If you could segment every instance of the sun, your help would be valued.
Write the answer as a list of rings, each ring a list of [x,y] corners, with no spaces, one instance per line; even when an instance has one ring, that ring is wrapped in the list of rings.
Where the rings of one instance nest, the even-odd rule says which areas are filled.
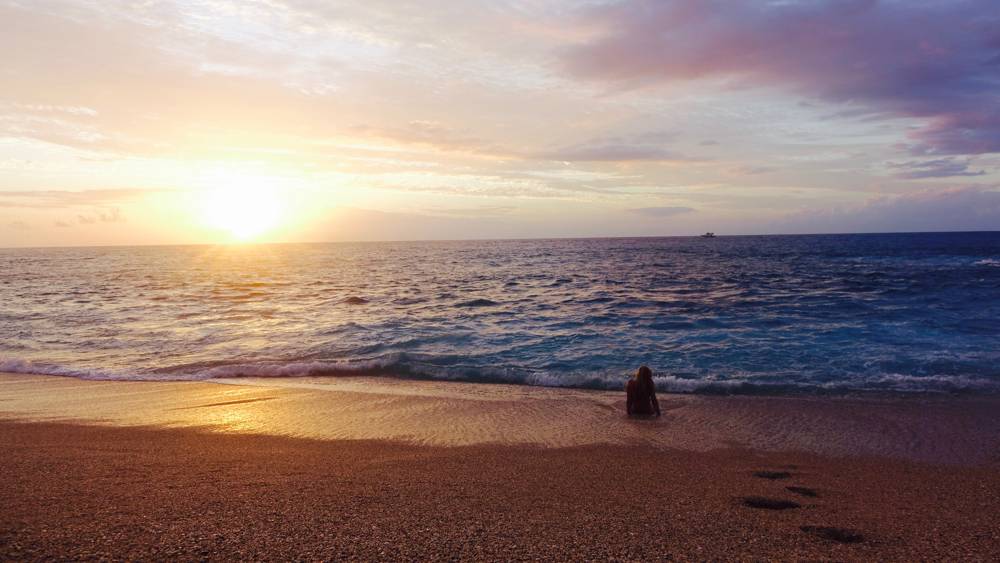
[[[252,240],[278,227],[284,219],[285,207],[281,192],[274,181],[265,177],[226,172],[216,174],[208,181],[200,199],[200,212],[202,221],[209,227],[225,232],[234,240],[243,242]]]

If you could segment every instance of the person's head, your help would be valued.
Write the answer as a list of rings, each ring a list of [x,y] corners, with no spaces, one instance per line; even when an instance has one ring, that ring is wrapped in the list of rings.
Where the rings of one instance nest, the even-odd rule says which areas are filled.
[[[638,369],[635,375],[635,380],[643,382],[652,382],[652,371],[647,365],[641,365]]]

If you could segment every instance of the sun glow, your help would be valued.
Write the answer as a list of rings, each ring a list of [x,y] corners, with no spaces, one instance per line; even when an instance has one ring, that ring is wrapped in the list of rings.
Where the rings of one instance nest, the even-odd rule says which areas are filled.
[[[201,220],[208,226],[225,232],[233,239],[239,241],[250,241],[280,226],[285,217],[285,202],[275,181],[266,177],[227,173],[213,174],[200,199]]]

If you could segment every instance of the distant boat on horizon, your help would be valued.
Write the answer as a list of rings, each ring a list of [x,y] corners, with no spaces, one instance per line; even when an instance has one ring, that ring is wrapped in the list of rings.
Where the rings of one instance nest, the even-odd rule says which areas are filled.
[[[702,238],[715,238],[716,236],[714,232],[707,232],[704,234],[699,236]]]

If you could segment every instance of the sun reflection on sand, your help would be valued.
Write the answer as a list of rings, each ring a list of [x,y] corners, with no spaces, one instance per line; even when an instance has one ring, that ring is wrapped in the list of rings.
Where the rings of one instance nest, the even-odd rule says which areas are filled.
[[[226,409],[219,409],[212,411],[203,411],[200,417],[202,424],[206,426],[210,426],[223,431],[238,432],[250,432],[263,430],[260,426],[260,421],[258,417],[248,409],[244,408],[228,408]]]
[[[884,455],[919,460],[956,462],[986,458],[1000,446],[1000,419],[995,418],[996,397],[854,398],[818,400],[806,397],[722,397],[663,394],[660,403],[665,415],[657,421],[634,421],[624,417],[622,392],[398,380],[365,377],[288,380],[238,379],[229,383],[89,381],[51,376],[0,374],[0,418],[77,421],[114,425],[196,427],[214,431],[274,435],[320,439],[375,439],[441,446],[497,444],[567,447],[601,444],[645,444],[652,447],[704,451],[721,448],[750,447],[765,450],[795,450],[830,455]],[[809,433],[780,430],[809,428]]]

